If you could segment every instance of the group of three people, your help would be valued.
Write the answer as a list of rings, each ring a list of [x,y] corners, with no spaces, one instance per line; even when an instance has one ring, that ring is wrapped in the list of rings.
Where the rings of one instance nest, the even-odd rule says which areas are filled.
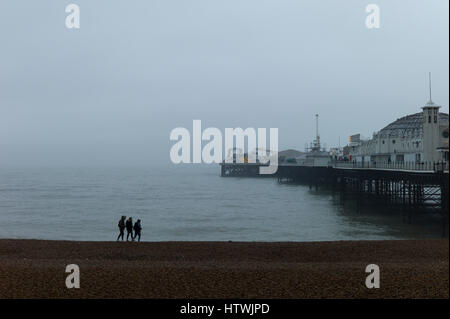
[[[118,224],[119,230],[119,234],[117,238],[117,242],[121,238],[123,242],[124,238],[124,232],[125,228],[127,231],[127,235],[126,240],[129,241],[129,238],[131,234],[131,240],[134,241],[138,236],[138,240],[140,243],[141,236],[141,232],[142,228],[140,219],[138,219],[134,225],[133,227],[133,224],[132,217],[129,217],[126,221],[126,216],[122,216]],[[134,230],[134,235],[133,233]]]

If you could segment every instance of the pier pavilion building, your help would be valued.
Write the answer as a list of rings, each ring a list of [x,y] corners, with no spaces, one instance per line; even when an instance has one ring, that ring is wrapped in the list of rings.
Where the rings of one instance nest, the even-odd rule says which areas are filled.
[[[440,107],[433,102],[430,96],[430,101],[423,107],[421,112],[405,116],[389,124],[378,132],[374,133],[371,139],[364,140],[357,138],[350,141],[349,148],[349,153],[352,157],[352,160],[358,162],[380,163],[411,162],[420,163],[449,161],[449,114],[439,112]]]

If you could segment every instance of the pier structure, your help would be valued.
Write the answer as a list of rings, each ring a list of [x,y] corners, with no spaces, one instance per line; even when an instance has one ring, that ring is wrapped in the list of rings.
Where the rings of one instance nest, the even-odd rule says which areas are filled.
[[[412,222],[413,213],[417,211],[438,212],[442,215],[444,236],[448,226],[449,206],[449,185],[449,114],[439,112],[440,106],[432,102],[431,87],[431,72],[429,78],[429,100],[422,108],[421,112],[405,116],[396,120],[377,132],[369,139],[363,139],[360,134],[351,135],[349,144],[340,152],[333,152],[322,149],[319,132],[319,115],[316,113],[316,138],[303,155],[283,160],[283,156],[279,156],[277,173],[273,175],[259,175],[260,163],[241,163],[237,161],[221,163],[221,176],[226,177],[276,177],[280,183],[301,183],[309,185],[309,189],[329,188],[334,193],[339,192],[342,201],[352,198],[356,200],[358,212],[365,203],[376,207],[388,207],[392,210],[401,210],[405,221]]]
[[[259,163],[221,163],[221,177],[265,177],[270,176],[276,178],[281,183],[295,183],[308,185],[311,190],[328,189],[334,194],[339,194],[342,202],[352,199],[356,202],[357,210],[361,211],[365,205],[372,205],[376,207],[388,207],[394,211],[401,212],[404,222],[412,223],[414,212],[433,212],[441,214],[443,227],[443,237],[447,232],[449,217],[449,178],[448,163],[443,162],[418,164],[412,163],[405,163],[401,165],[394,163],[389,164],[381,163],[377,166],[360,163],[336,163],[330,162],[328,166],[311,166],[283,163],[279,166],[276,175],[259,175]]]

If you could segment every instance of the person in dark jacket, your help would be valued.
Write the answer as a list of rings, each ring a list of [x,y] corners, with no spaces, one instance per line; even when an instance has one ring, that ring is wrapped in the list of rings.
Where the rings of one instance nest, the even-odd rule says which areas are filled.
[[[129,217],[128,221],[127,219],[125,226],[126,224],[127,236],[127,242],[129,239],[130,234],[131,236],[132,241],[134,239],[133,234],[133,228],[132,217]]]
[[[124,238],[124,234],[125,224],[126,216],[122,216],[118,223],[119,233],[118,238],[117,236],[117,240],[118,242],[120,237],[121,238],[123,242]]]
[[[138,238],[138,242],[140,242],[141,236],[141,229],[142,231],[141,221],[139,218],[136,223],[134,225],[134,238],[135,240],[137,236]]]

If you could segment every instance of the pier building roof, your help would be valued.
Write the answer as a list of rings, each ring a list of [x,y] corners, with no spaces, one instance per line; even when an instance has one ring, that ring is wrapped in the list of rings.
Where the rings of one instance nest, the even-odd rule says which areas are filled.
[[[423,112],[417,113],[400,118],[386,126],[378,132],[378,135],[385,137],[388,136],[393,137],[416,136],[423,136]],[[439,121],[441,122],[446,121],[447,123],[449,119],[449,115],[445,113],[439,113]]]

